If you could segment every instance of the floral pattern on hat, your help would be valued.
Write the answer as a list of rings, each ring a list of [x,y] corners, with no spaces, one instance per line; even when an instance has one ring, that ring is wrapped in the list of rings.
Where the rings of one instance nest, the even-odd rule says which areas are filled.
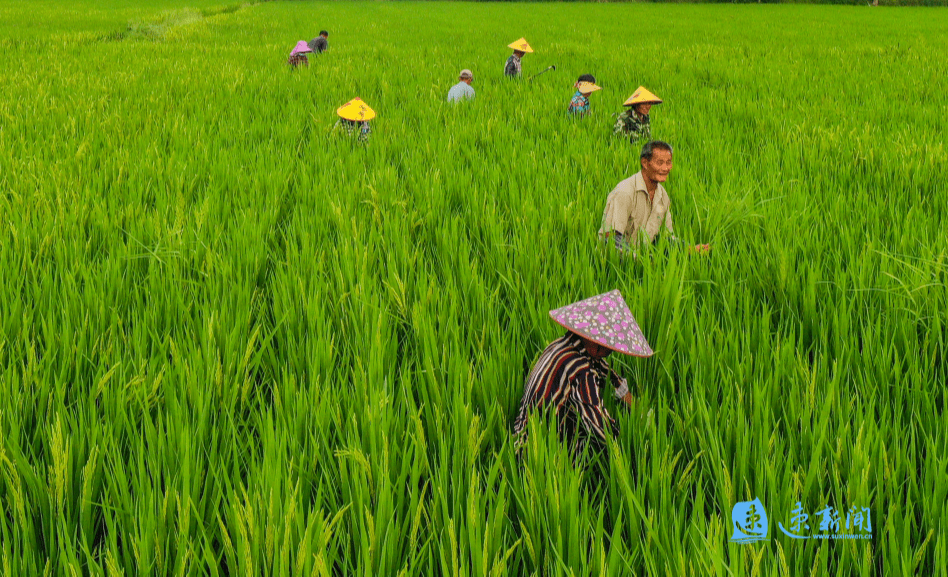
[[[599,295],[550,311],[552,319],[565,328],[612,350],[632,356],[646,357],[654,354],[618,289],[606,293]]]

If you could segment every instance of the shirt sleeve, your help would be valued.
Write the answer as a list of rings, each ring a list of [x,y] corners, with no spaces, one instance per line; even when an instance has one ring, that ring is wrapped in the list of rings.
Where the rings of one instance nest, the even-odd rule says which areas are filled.
[[[611,432],[616,433],[617,425],[603,405],[598,379],[593,371],[585,371],[582,375],[578,375],[570,393],[571,399],[579,412],[583,423],[587,430],[603,439],[607,438],[606,431],[607,427]]]
[[[603,220],[602,227],[603,233],[616,232],[626,235],[633,231],[626,231],[633,208],[632,204],[633,200],[633,195],[622,194],[617,185],[611,195],[611,203],[607,199],[607,205]]]

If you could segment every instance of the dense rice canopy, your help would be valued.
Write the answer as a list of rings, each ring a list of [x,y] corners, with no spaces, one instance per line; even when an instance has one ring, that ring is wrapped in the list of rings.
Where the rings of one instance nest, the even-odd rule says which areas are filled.
[[[117,2],[18,0],[0,5],[0,537],[4,574],[213,575],[406,574],[893,575],[946,575],[946,415],[946,118],[948,23],[941,12],[843,7],[317,3]],[[526,372],[544,345],[561,333],[546,311],[615,288],[620,289],[657,354],[648,360],[612,359],[638,398],[631,412],[608,403],[622,430],[600,466],[576,471],[553,434],[538,425],[520,468],[511,453],[508,431]],[[636,264],[601,248],[595,237],[606,194],[639,165],[629,142],[611,136],[614,111],[641,84],[665,100],[652,111],[652,134],[675,145],[675,166],[669,184],[678,236],[715,247],[709,258],[692,258],[662,244]],[[872,541],[793,541],[775,533],[798,500],[810,514],[824,507],[871,507]],[[731,506],[757,496],[770,513],[770,541],[753,545],[729,544]],[[330,134],[336,108],[358,94],[378,112],[367,146]],[[330,50],[294,73],[284,63],[293,45],[324,28],[332,31]],[[564,114],[576,77],[591,72],[603,87],[585,120]],[[510,38],[527,37],[536,51],[524,59],[524,76],[558,65],[531,83],[502,78]],[[458,107],[443,101],[460,68],[473,69],[478,97]]]

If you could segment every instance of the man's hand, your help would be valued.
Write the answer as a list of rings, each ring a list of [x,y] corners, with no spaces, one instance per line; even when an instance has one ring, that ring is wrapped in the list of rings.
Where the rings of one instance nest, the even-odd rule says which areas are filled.
[[[698,244],[700,245],[695,245],[688,248],[688,252],[698,254],[708,254],[711,250],[711,244]]]
[[[618,378],[618,375],[615,375],[618,381],[618,386],[617,386],[614,394],[617,399],[621,399],[626,405],[631,407],[633,397],[628,387],[627,379],[623,378]]]

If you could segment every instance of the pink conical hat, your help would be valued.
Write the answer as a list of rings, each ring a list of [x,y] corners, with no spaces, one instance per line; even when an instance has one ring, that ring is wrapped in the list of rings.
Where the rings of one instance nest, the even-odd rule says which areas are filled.
[[[652,356],[653,352],[618,290],[596,296],[550,311],[552,319],[567,329],[588,339],[617,352],[633,356],[644,357]]]
[[[306,41],[300,40],[291,52],[291,56],[300,53],[310,53],[313,51],[309,47]]]

